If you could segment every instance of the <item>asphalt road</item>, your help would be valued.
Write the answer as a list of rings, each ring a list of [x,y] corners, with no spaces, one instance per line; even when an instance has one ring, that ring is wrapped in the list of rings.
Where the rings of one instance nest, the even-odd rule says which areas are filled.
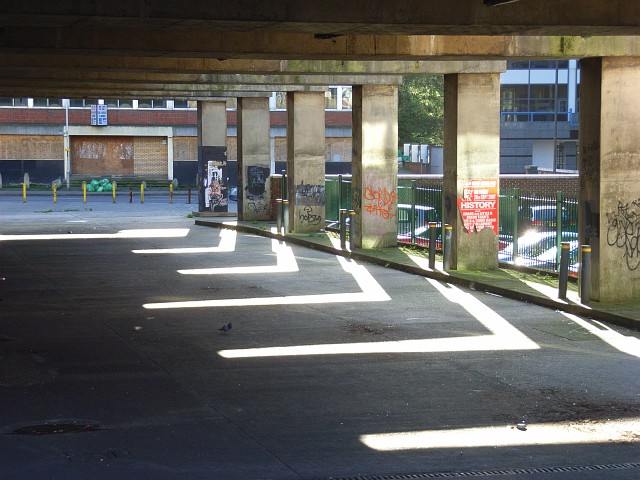
[[[634,479],[640,477],[640,338],[634,332],[480,292],[461,289],[378,266],[351,262],[325,253],[256,236],[194,225],[188,216],[194,205],[149,198],[143,206],[96,198],[84,206],[79,198],[51,199],[0,197],[0,479],[321,479],[454,478],[464,473],[491,478],[556,479]],[[218,329],[230,323],[232,327],[226,334]]]

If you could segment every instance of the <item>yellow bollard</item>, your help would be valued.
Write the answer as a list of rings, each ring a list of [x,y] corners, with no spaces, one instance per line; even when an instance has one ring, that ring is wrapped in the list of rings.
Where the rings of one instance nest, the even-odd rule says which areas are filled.
[[[53,203],[57,203],[57,184],[54,180],[54,182],[52,182],[53,196]]]
[[[82,183],[83,199],[83,203],[86,204],[87,196],[87,192],[86,181],[83,181]]]
[[[173,183],[171,183],[169,187],[170,191],[170,203],[174,202],[173,201]]]
[[[143,205],[144,202],[144,196],[145,182],[142,182],[140,186],[140,200]]]
[[[27,188],[26,183],[24,183],[22,184],[23,188],[23,203],[26,203],[27,199]]]
[[[112,198],[114,205],[116,202],[116,192],[117,184],[114,180],[112,183]]]

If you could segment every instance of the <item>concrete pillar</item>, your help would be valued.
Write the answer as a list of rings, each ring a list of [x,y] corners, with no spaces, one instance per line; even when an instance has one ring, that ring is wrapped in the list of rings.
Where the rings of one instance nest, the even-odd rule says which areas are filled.
[[[199,212],[207,212],[228,213],[227,172],[227,131],[226,100],[218,101],[197,101],[198,140]]]
[[[288,115],[287,138],[287,182],[289,206],[289,231],[297,233],[317,232],[324,229],[325,223],[325,114],[324,105],[325,101],[323,92],[288,92],[287,97],[287,111]]]
[[[238,220],[269,220],[270,190],[270,121],[269,98],[238,98],[237,117],[238,141],[237,147],[238,159]]]
[[[353,206],[356,213],[355,243],[356,247],[368,249],[395,246],[397,242],[397,182],[398,164],[397,160],[398,138],[397,120],[398,116],[398,91],[396,85],[365,85],[353,87],[352,102],[352,180]]]
[[[592,262],[590,292],[591,299],[610,302],[622,302],[640,299],[640,95],[640,58],[628,57],[612,58],[592,58],[581,60],[579,161],[580,181],[579,217],[580,242],[592,246],[591,258]]]
[[[498,225],[499,150],[500,140],[500,90],[499,73],[491,74],[459,74],[445,75],[445,107],[443,213],[444,222],[453,226],[453,234],[451,268],[456,269],[498,269]]]

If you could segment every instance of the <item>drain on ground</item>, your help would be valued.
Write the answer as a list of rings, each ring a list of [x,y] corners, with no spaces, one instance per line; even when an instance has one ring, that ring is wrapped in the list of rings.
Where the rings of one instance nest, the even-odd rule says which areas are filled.
[[[78,433],[102,430],[97,424],[85,423],[80,424],[70,423],[57,423],[55,424],[46,424],[20,427],[12,431],[14,434],[29,435],[47,435],[69,433]]]

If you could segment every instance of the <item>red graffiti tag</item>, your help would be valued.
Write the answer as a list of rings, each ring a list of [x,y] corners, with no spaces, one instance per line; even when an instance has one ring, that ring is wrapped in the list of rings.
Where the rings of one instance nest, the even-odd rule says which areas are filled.
[[[380,187],[376,190],[369,186],[366,186],[364,193],[365,204],[364,207],[366,212],[372,214],[377,215],[384,219],[394,218],[397,215],[393,211],[395,205],[397,201],[397,194],[393,191],[389,191],[385,188]]]

